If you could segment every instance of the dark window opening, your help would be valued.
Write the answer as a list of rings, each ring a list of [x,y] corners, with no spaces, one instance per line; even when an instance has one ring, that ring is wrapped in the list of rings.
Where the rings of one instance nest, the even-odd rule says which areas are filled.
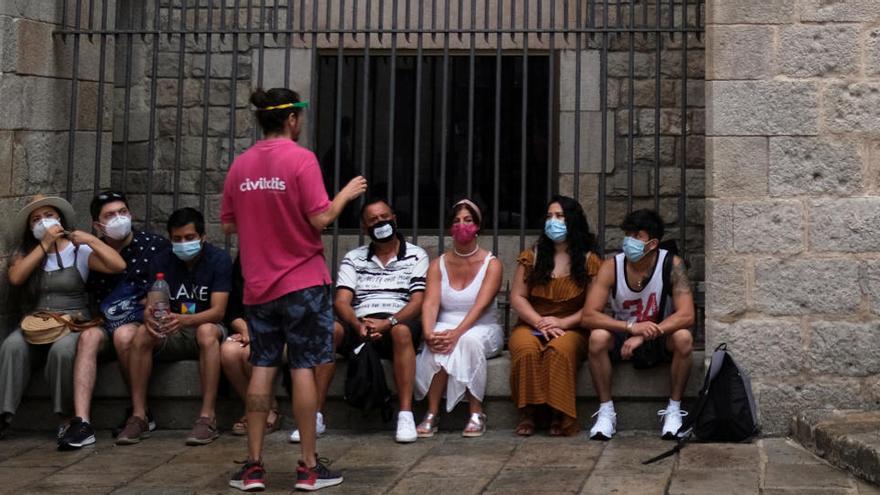
[[[495,163],[495,118],[496,56],[476,56],[474,62],[474,105],[472,130],[468,124],[470,60],[467,55],[449,57],[445,196],[441,197],[441,179],[443,131],[443,57],[435,55],[423,56],[421,98],[416,102],[416,80],[417,60],[415,56],[396,56],[396,91],[391,95],[391,57],[384,55],[370,56],[367,123],[364,127],[364,56],[345,55],[342,62],[343,78],[341,97],[340,187],[363,170],[370,185],[369,196],[387,196],[390,175],[391,199],[397,212],[399,226],[407,230],[414,227],[413,204],[418,194],[418,231],[422,234],[436,231],[451,202],[467,195],[469,133],[473,133],[472,197],[484,204],[484,228],[492,227]],[[528,87],[526,109],[526,191],[521,197],[521,167],[524,63],[522,56],[502,56],[500,112],[499,229],[519,229],[521,220],[521,205],[525,205],[525,225],[531,229],[541,224],[548,190],[548,135],[548,120],[551,116],[549,97],[548,56],[530,56],[528,60]],[[337,55],[326,54],[318,59],[318,100],[312,114],[317,120],[316,150],[331,197],[334,191],[337,61]],[[414,190],[415,168],[415,105],[421,108],[418,191]],[[349,206],[340,218],[341,228],[359,228],[356,206]],[[394,101],[393,167],[389,174],[389,133],[391,97]],[[362,153],[366,139],[366,157]]]

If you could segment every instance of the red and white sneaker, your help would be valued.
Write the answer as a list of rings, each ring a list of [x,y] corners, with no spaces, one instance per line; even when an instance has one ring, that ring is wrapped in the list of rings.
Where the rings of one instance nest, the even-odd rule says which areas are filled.
[[[316,466],[312,468],[307,467],[303,461],[298,461],[297,474],[297,481],[294,487],[298,490],[313,491],[343,483],[342,473],[330,471],[324,463],[330,464],[327,459],[318,458]]]
[[[260,491],[265,489],[265,471],[261,463],[248,461],[242,467],[237,473],[233,475],[229,482],[229,486],[244,491]]]

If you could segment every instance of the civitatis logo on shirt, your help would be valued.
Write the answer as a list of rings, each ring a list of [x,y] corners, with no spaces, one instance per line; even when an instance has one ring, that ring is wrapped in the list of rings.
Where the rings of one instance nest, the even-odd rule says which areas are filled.
[[[269,178],[265,177],[261,177],[254,180],[247,178],[240,184],[240,190],[244,192],[250,191],[267,190],[286,191],[286,182],[278,177],[273,177]]]

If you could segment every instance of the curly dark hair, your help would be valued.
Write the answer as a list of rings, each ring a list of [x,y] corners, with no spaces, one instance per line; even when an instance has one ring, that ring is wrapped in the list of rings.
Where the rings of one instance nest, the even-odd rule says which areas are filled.
[[[588,253],[593,250],[595,242],[595,236],[590,230],[583,208],[575,199],[566,196],[556,195],[551,198],[548,204],[558,203],[563,210],[567,231],[567,250],[570,260],[570,276],[578,285],[586,286],[590,278],[586,268],[586,261]],[[542,232],[536,243],[537,255],[534,268],[529,275],[526,281],[529,286],[543,285],[550,282],[554,266],[554,255],[555,251],[554,242]]]

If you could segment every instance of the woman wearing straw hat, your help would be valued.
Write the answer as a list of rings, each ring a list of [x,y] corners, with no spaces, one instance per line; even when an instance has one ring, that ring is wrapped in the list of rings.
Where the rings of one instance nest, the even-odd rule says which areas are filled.
[[[85,283],[91,270],[107,273],[119,273],[127,266],[117,252],[92,235],[78,230],[69,231],[75,213],[70,203],[59,197],[37,196],[17,214],[11,229],[20,231],[20,247],[13,256],[8,269],[8,278],[22,314],[28,315],[40,310],[67,315],[76,321],[90,319]],[[60,332],[35,344],[27,341],[20,327],[16,328],[0,346],[0,437],[7,427],[19,404],[30,377],[33,361],[45,362],[44,372],[52,394],[54,412],[64,417],[71,410],[73,366],[78,333]]]

